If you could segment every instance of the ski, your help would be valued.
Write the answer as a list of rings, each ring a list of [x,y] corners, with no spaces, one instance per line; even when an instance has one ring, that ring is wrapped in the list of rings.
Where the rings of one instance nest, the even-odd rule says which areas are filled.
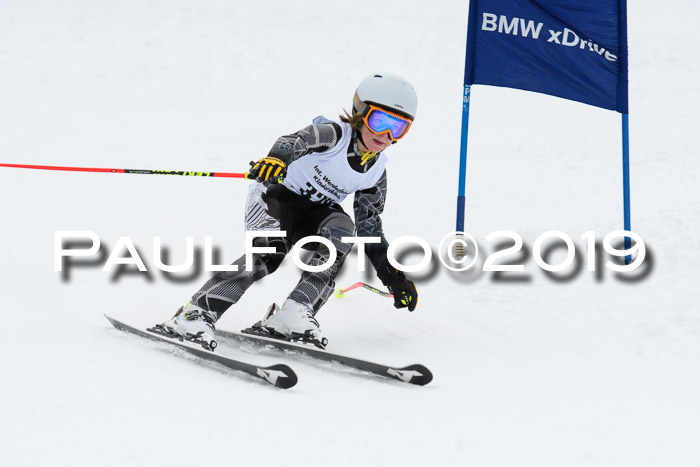
[[[243,372],[256,377],[267,383],[279,388],[287,389],[293,387],[298,381],[298,377],[291,368],[283,364],[278,364],[266,367],[262,367],[233,359],[225,356],[220,355],[188,341],[166,336],[161,334],[131,326],[109,316],[104,315],[116,329],[130,333],[156,341],[163,342],[174,345],[183,350],[203,359],[214,362],[234,370]]]
[[[257,334],[250,334],[256,332],[254,328],[249,328],[240,332],[228,331],[217,329],[216,334],[222,337],[263,346],[270,346],[278,350],[291,352],[329,362],[335,362],[359,370],[408,383],[422,386],[431,382],[434,377],[428,368],[420,364],[416,364],[403,367],[397,367],[373,362],[327,351],[312,344],[301,343],[290,340],[265,336]]]

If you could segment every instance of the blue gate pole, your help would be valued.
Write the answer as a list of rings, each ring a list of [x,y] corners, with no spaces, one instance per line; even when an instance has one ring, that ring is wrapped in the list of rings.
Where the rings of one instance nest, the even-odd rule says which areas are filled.
[[[624,214],[624,231],[631,231],[630,185],[629,152],[629,129],[628,114],[623,112],[622,117],[622,138],[623,160],[623,192]],[[626,236],[624,239],[624,245],[625,249],[631,249],[631,238]],[[629,255],[624,258],[627,265],[631,262],[631,255]]]
[[[456,232],[464,232],[465,218],[465,198],[466,176],[467,150],[469,114],[470,100],[470,85],[464,85],[463,107],[462,118],[461,140],[460,153],[459,178],[457,204]]]

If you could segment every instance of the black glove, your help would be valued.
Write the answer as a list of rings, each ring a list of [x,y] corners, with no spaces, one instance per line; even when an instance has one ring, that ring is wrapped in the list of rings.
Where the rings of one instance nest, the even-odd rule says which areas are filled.
[[[394,297],[394,304],[395,308],[402,308],[407,307],[410,312],[414,311],[417,305],[418,300],[418,296],[415,285],[414,283],[406,278],[403,272],[396,270],[387,281],[389,289]]]
[[[256,180],[265,183],[281,183],[286,175],[288,163],[280,158],[268,156],[256,161],[250,161],[251,168],[247,178]]]

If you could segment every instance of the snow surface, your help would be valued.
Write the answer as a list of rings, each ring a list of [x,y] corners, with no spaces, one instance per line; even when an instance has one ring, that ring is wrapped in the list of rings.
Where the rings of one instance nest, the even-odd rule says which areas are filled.
[[[699,208],[697,182],[700,160],[694,136],[699,123],[698,2],[629,2],[631,149],[633,227],[650,248],[644,269],[626,281],[600,264],[597,273],[586,272],[584,232],[594,230],[598,239],[623,226],[619,114],[543,95],[481,86],[473,88],[467,187],[467,229],[488,253],[487,234],[505,229],[519,233],[525,241],[524,274],[452,273],[434,260],[430,271],[415,274],[421,301],[415,313],[395,310],[389,301],[361,289],[329,302],[318,316],[333,350],[398,365],[425,363],[436,375],[430,386],[414,387],[337,367],[270,353],[256,355],[228,342],[220,352],[259,363],[287,362],[299,373],[299,385],[285,392],[218,368],[207,368],[157,345],[114,330],[102,316],[104,312],[144,326],[167,319],[208,276],[204,272],[176,281],[154,269],[152,238],[160,235],[174,265],[184,260],[187,235],[201,248],[209,235],[226,262],[241,255],[244,237],[242,214],[247,182],[239,180],[40,171],[0,168],[0,276],[3,324],[0,345],[0,436],[4,465],[258,465],[689,466],[698,464],[700,329],[697,309]],[[408,137],[389,150],[390,191],[383,223],[389,240],[407,234],[426,238],[434,249],[454,227],[467,1],[358,1],[340,6],[322,1],[169,1],[7,0],[0,2],[0,162],[73,166],[240,172],[267,151],[277,136],[301,129],[317,114],[333,117],[349,106],[356,84],[368,73],[385,69],[409,77],[420,95],[419,116]],[[132,238],[151,273],[119,274],[99,270],[106,257],[64,275],[54,271],[54,231],[89,230],[98,233],[107,256],[122,235]],[[220,328],[239,329],[257,320],[271,301],[283,301],[299,272],[289,260],[278,273],[257,284],[219,323]],[[531,250],[537,236],[555,228],[574,238],[583,267],[551,279],[533,262]],[[337,284],[377,279],[357,271],[354,253]],[[557,249],[550,262],[561,260],[564,251]],[[404,261],[417,262],[421,257],[413,252]]]

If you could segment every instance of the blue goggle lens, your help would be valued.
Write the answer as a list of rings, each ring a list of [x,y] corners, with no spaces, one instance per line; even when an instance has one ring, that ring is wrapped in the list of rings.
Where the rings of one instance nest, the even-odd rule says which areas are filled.
[[[401,138],[405,133],[409,126],[409,121],[376,109],[373,109],[368,116],[367,123],[369,128],[376,133],[382,133],[389,130],[392,138],[395,139]]]

